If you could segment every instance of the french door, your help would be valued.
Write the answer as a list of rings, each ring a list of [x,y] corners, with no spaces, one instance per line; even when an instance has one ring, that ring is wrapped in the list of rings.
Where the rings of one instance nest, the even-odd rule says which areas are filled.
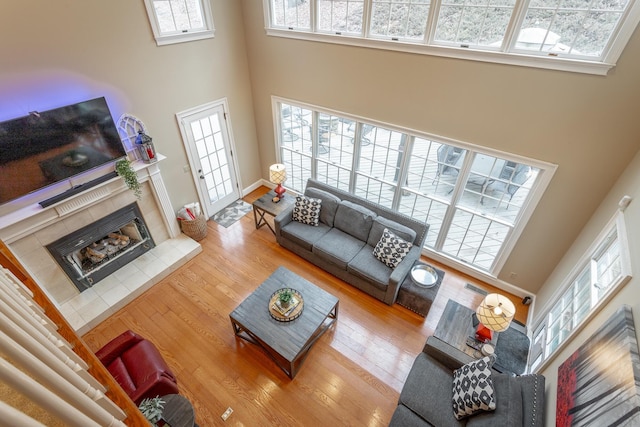
[[[236,170],[236,163],[233,155],[235,151],[227,124],[226,99],[197,107],[177,114],[177,118],[189,158],[190,166],[199,196],[200,202],[206,216],[210,217],[241,197]]]

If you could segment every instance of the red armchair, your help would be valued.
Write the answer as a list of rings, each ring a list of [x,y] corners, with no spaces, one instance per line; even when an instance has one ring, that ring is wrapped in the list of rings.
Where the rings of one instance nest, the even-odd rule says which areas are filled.
[[[129,330],[115,338],[96,353],[98,358],[133,401],[138,405],[143,399],[170,394],[178,394],[177,380],[155,346],[149,341]]]

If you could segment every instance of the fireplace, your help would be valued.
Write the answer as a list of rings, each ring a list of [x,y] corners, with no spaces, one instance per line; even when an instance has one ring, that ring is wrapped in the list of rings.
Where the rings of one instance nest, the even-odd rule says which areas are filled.
[[[59,239],[46,246],[48,250],[74,284],[81,292],[89,288],[101,280],[154,247],[155,245],[137,203],[133,203],[116,211],[101,219]]]

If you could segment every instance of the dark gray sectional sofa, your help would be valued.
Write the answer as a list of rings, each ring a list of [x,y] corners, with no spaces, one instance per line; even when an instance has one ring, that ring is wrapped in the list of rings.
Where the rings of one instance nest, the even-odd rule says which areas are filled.
[[[423,350],[416,358],[401,392],[398,405],[389,424],[390,427],[458,427],[462,426],[473,427],[517,427],[521,426],[532,427],[544,427],[544,399],[545,377],[537,374],[518,376],[514,376],[493,371],[491,375],[495,391],[496,407],[494,411],[480,413],[458,420],[454,417],[452,404],[453,394],[453,371],[466,363],[471,362],[473,358],[431,335],[427,340]]]
[[[306,183],[305,196],[322,200],[318,227],[292,220],[293,206],[278,215],[275,219],[276,240],[279,244],[339,278],[389,305],[395,302],[400,285],[409,272],[415,261],[419,259],[429,226],[399,213],[372,203],[362,198],[329,186],[321,182],[311,179]],[[413,246],[403,260],[393,270],[373,256],[373,250],[382,234],[385,227],[406,241],[412,242]]]

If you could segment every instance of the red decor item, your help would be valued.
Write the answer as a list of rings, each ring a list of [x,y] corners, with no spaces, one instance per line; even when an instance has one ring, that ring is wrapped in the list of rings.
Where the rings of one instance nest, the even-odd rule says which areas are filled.
[[[281,184],[278,184],[276,188],[274,190],[277,195],[281,200],[284,194],[286,190]]]
[[[491,341],[492,340],[493,332],[488,328],[481,323],[479,323],[476,330],[476,336],[475,336],[478,341],[486,343]]]

